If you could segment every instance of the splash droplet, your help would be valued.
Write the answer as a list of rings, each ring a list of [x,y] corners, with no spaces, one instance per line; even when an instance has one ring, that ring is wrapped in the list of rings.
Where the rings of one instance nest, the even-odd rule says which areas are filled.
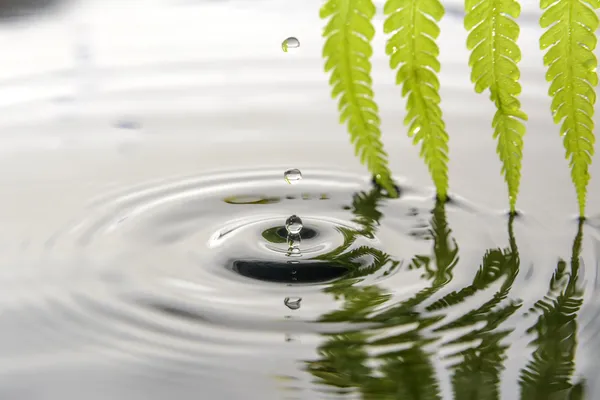
[[[293,184],[298,183],[301,179],[302,181],[302,174],[300,170],[298,169],[289,169],[284,172],[284,177],[285,181],[289,184]]]
[[[298,297],[287,297],[284,299],[284,303],[289,309],[294,310],[300,309],[301,305],[302,298]]]
[[[285,226],[287,231],[289,235],[299,235],[303,227],[303,225],[302,221],[299,216],[293,215],[286,220]]]
[[[294,37],[289,37],[283,41],[282,44],[282,49],[284,52],[288,52],[288,49],[292,48],[296,48],[300,47],[300,43],[298,39]]]
[[[288,252],[285,254],[289,257],[301,257],[302,255],[300,250],[299,247],[295,246],[291,246],[290,248],[289,246]]]

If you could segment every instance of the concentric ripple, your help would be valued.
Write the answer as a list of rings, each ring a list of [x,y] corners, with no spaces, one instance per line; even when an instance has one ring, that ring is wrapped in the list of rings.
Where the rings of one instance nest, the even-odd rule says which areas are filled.
[[[583,246],[583,226],[569,226],[567,235],[546,235],[525,217],[509,218],[501,213],[487,211],[455,196],[446,205],[436,201],[432,191],[400,182],[400,197],[392,200],[366,177],[336,171],[303,169],[303,181],[290,186],[281,179],[282,168],[221,172],[154,182],[97,198],[70,223],[40,245],[38,263],[31,260],[11,277],[11,295],[2,297],[3,327],[0,344],[3,354],[29,359],[44,351],[80,348],[117,359],[208,376],[210,368],[241,368],[234,360],[252,360],[262,351],[302,366],[294,373],[311,372],[329,390],[322,371],[348,355],[324,351],[330,346],[365,346],[393,358],[397,347],[416,346],[426,354],[439,354],[430,366],[448,377],[453,359],[478,351],[476,345],[494,332],[515,345],[502,351],[508,362],[529,369],[526,348],[533,328],[545,332],[539,315],[565,312],[552,306],[559,300],[557,290],[571,297],[570,318],[581,314],[581,341],[597,347],[598,318],[595,311],[585,312],[585,301],[596,303],[596,267],[577,259],[598,260],[597,247]],[[297,241],[299,252],[291,255],[285,223],[290,214],[299,216],[304,224]],[[502,309],[504,325],[494,327]],[[549,246],[553,251],[539,253],[539,245]],[[320,359],[315,359],[314,348],[319,349]],[[351,332],[362,332],[361,340]]]

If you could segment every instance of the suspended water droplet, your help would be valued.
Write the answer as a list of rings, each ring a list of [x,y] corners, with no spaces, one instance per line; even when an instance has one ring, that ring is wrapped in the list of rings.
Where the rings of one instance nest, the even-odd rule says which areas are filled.
[[[289,309],[294,310],[300,309],[301,305],[302,298],[298,297],[287,297],[284,299],[284,303]]]
[[[290,248],[291,247],[299,247],[302,240],[301,236],[298,234],[288,234],[287,238],[287,242]]]
[[[299,247],[290,247],[288,250],[287,256],[292,257],[301,257],[302,255],[300,250]]]
[[[299,235],[303,227],[303,225],[302,221],[299,216],[293,215],[286,220],[286,222],[285,226],[289,235]]]
[[[282,49],[284,52],[288,52],[288,49],[292,48],[296,48],[300,47],[300,43],[298,39],[294,37],[289,37],[283,41],[282,44]]]
[[[286,255],[289,257],[301,257],[302,255],[300,250],[301,236],[297,234],[292,234],[288,232],[288,237],[287,239],[289,247]]]
[[[301,179],[302,181],[302,174],[300,170],[298,169],[289,169],[284,172],[284,177],[285,181],[289,184],[293,184],[298,183]]]

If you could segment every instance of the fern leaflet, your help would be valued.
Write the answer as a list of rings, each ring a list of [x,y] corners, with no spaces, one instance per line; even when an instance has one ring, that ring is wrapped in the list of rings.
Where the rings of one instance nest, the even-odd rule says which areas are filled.
[[[441,200],[445,199],[448,189],[448,137],[440,108],[439,81],[436,74],[440,71],[440,64],[438,60],[439,49],[435,41],[440,33],[437,23],[444,15],[444,8],[439,0],[387,0],[384,6],[384,12],[387,17],[384,24],[384,32],[391,35],[386,44],[386,52],[390,57],[390,66],[394,69],[398,68],[396,83],[402,86],[402,95],[407,98],[407,114],[404,120],[405,125],[409,125],[408,135],[413,138],[413,144],[421,143],[421,157],[425,160]]]
[[[340,123],[346,122],[351,139],[355,146],[356,154],[360,156],[361,163],[366,164],[378,183],[393,196],[398,196],[388,166],[387,154],[381,141],[380,122],[372,88],[371,63],[372,48],[370,42],[374,36],[375,31],[371,22],[376,10],[372,0],[327,0],[320,10],[320,19],[329,19],[322,36],[326,38],[323,50],[323,56],[326,60],[325,71],[331,73],[332,98],[338,98],[338,108],[341,114]]]
[[[508,189],[510,210],[514,213],[519,189],[521,174],[523,139],[525,128],[523,121],[527,121],[527,116],[521,109],[521,105],[517,97],[522,90],[518,80],[521,75],[517,65],[521,57],[521,52],[516,42],[521,31],[514,19],[520,15],[520,4],[514,0],[465,0],[466,15],[464,21],[464,26],[469,33],[466,45],[471,52],[469,63],[471,70],[471,80],[475,85],[475,92],[482,93],[485,89],[490,89],[490,98],[496,106],[496,112],[492,121],[493,137],[498,141],[497,152],[503,165],[502,170]]]
[[[595,138],[593,132],[594,128],[593,117],[596,97],[594,87],[598,84],[597,59],[593,52],[597,43],[595,32],[600,24],[596,12],[600,5],[599,0],[540,0],[540,6],[544,11],[540,20],[540,26],[546,30],[540,38],[540,48],[547,51],[544,56],[544,64],[548,67],[546,78],[551,84],[548,92],[552,99],[551,108],[555,124],[561,123],[560,134],[564,137],[563,142],[570,165],[572,178],[577,194],[580,215],[584,217],[587,186],[590,180],[589,169],[594,151]]]

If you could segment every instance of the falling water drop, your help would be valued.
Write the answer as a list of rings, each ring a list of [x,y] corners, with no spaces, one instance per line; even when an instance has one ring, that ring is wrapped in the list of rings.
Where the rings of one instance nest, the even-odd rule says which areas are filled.
[[[284,52],[288,52],[288,49],[292,48],[296,48],[300,47],[300,43],[298,39],[294,37],[289,37],[283,41],[282,44],[282,49]]]
[[[293,184],[298,183],[301,179],[302,181],[302,174],[300,170],[298,169],[289,169],[284,172],[284,177],[285,181],[289,184]]]
[[[295,234],[291,233],[288,229],[287,243],[288,241],[288,251],[286,255],[289,257],[301,257],[302,255],[300,249],[301,237],[299,234]]]
[[[284,299],[284,303],[289,309],[294,310],[300,309],[301,305],[302,298],[298,297],[287,297]]]
[[[286,220],[285,226],[288,233],[288,235],[299,235],[303,227],[303,225],[302,221],[299,216],[293,215]]]

